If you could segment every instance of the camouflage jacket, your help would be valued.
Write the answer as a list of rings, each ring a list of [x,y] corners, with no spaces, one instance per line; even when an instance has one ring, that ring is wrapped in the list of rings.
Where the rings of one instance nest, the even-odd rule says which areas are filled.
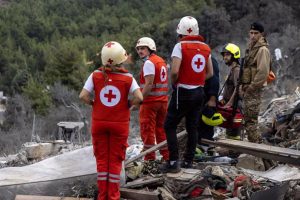
[[[266,86],[266,81],[269,73],[271,61],[270,53],[268,48],[268,44],[265,38],[261,37],[253,46],[249,45],[247,49],[246,49],[244,66],[242,80],[242,84],[245,85],[250,84],[249,87],[250,85],[253,89],[262,88],[265,84]]]

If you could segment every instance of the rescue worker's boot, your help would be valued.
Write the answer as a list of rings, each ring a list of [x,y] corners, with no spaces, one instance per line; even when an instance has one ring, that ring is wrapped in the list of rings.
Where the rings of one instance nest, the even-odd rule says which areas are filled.
[[[168,161],[164,163],[159,167],[159,168],[162,173],[177,173],[181,171],[180,166],[178,161]]]
[[[241,133],[241,129],[239,128],[237,129],[226,129],[226,138],[228,139],[237,140],[241,140],[241,136],[240,138]]]
[[[193,161],[184,161],[181,163],[181,167],[184,168],[193,168]]]
[[[228,139],[237,140],[241,140],[241,138],[238,134],[238,136],[233,136],[227,135],[226,138]]]

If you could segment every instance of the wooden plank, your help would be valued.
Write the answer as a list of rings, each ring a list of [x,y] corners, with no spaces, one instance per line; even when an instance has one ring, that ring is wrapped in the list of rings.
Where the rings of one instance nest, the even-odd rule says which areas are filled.
[[[156,183],[159,183],[163,181],[165,179],[163,178],[152,178],[148,180],[143,180],[130,182],[126,184],[123,186],[121,187],[126,188],[134,188],[141,187],[149,185]]]
[[[215,190],[211,190],[212,195],[214,199],[221,200],[229,198],[225,195]]]
[[[217,141],[211,141],[206,139],[202,139],[202,142],[208,144],[212,144],[212,145],[224,147],[235,151],[245,153],[259,157],[278,161],[291,164],[300,165],[300,151],[295,150],[291,149],[272,146],[269,145],[252,143],[244,141],[234,140],[225,139],[221,139]]]
[[[123,198],[133,200],[161,200],[162,198],[160,193],[153,191],[152,192],[148,191],[138,190],[123,188],[120,189],[121,197]]]
[[[16,200],[92,200],[94,199],[86,198],[82,198],[66,197],[61,197],[47,196],[43,196],[27,195],[17,195],[15,199]]]
[[[167,141],[166,140],[162,142],[141,153],[137,156],[133,158],[129,159],[125,161],[125,166],[126,166],[132,162],[133,162],[141,158],[149,153],[156,151],[162,148],[167,145]],[[185,130],[177,134],[177,138],[179,139],[186,135],[188,133]]]

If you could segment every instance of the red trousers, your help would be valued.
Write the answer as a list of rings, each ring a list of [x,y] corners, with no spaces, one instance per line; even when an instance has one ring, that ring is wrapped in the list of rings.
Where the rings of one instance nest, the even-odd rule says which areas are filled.
[[[92,138],[94,153],[96,160],[98,176],[97,179],[97,183],[99,192],[97,200],[120,200],[120,174],[122,166],[122,162],[125,158],[126,150],[127,146],[127,142],[129,131],[129,122],[116,122],[98,121],[94,120],[92,123]]]
[[[165,118],[167,113],[167,102],[149,102],[142,104],[140,107],[140,111],[139,115],[140,119],[140,127],[141,137],[144,144],[144,149],[142,150],[146,150],[163,141],[166,140],[166,136],[165,132],[164,127],[163,128]],[[160,152],[163,157],[164,160],[168,160],[169,158],[167,147],[164,148],[160,150]],[[154,151],[153,153],[147,154],[144,159],[145,160],[156,160],[155,153]]]

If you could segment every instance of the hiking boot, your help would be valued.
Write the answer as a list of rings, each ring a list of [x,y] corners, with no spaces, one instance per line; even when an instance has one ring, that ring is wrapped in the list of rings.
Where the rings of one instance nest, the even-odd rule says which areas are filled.
[[[191,161],[184,161],[181,163],[181,167],[184,168],[193,168],[193,162]]]
[[[173,162],[171,165],[170,161],[169,161],[168,161],[164,163],[159,167],[159,170],[163,173],[177,173],[181,171],[178,161],[171,161],[172,162]]]

